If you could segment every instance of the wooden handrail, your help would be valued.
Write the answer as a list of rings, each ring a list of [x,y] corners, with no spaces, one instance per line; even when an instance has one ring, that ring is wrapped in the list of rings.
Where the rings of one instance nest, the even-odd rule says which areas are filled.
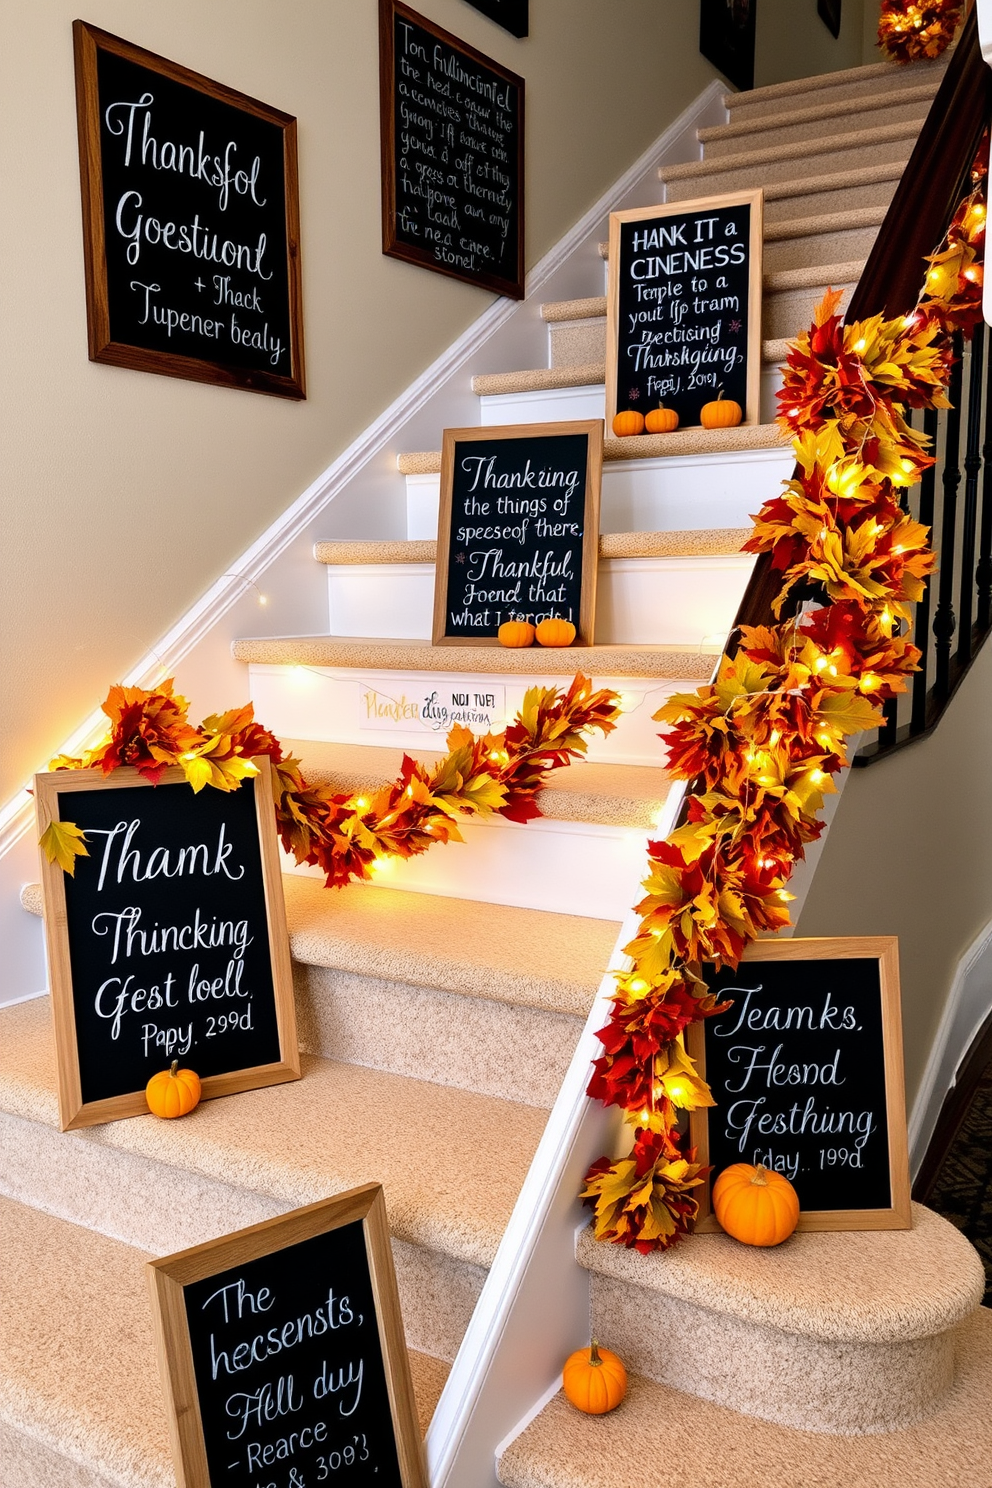
[[[992,116],[992,71],[983,60],[979,43],[976,8],[970,10],[954,53],[846,311],[846,323],[882,312],[891,316],[907,313],[917,302],[923,278],[924,259],[941,241],[961,199],[983,130]],[[781,586],[781,574],[771,567],[771,555],[765,552],[758,557],[736,615],[726,652],[733,657],[740,642],[740,625],[773,624],[772,604]],[[791,592],[782,618],[794,614],[804,599],[818,597],[815,588],[797,585]]]

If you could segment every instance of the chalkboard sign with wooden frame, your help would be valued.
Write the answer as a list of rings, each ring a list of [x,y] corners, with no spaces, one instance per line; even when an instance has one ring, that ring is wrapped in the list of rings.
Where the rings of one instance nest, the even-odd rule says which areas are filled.
[[[701,407],[722,395],[741,404],[744,425],[760,422],[763,213],[763,192],[757,190],[611,213],[610,220],[607,313],[607,430],[618,412],[631,409],[644,415],[661,404],[678,412],[680,428],[699,425]]]
[[[34,789],[39,836],[52,820],[72,821],[85,832],[88,856],[78,857],[73,877],[41,856],[45,934],[55,1038],[60,1119],[63,1131],[147,1113],[145,1087],[150,1076],[176,1060],[200,1074],[205,1100],[301,1077],[292,979],[268,759],[255,760],[259,773],[228,794],[210,787],[195,795],[179,767],[167,769],[154,787],[136,769],[59,771],[35,775]]]
[[[305,397],[296,119],[289,115],[78,19],[73,25],[90,361],[296,399]]]
[[[708,985],[732,1003],[730,1010],[689,1027],[687,1049],[708,1082],[717,1105],[691,1113],[690,1138],[703,1165],[714,1164],[714,1177],[733,1162],[761,1163],[788,1176],[800,1196],[799,1231],[899,1230],[912,1227],[903,1063],[897,938],[871,937],[763,940],[750,944],[737,970],[703,968]],[[701,1206],[700,1233],[720,1230],[706,1196]]]
[[[511,298],[524,298],[524,79],[413,10],[401,0],[380,0],[380,121],[383,253]]]
[[[575,646],[592,645],[594,637],[604,425],[598,420],[445,430],[443,436],[439,520],[436,564],[433,645],[498,645],[498,628],[506,620],[559,616],[576,625]]]
[[[370,1184],[149,1264],[160,1373],[167,1400],[171,1444],[179,1488],[255,1488],[276,1478],[280,1484],[342,1481],[384,1488],[428,1488],[381,1185]]]

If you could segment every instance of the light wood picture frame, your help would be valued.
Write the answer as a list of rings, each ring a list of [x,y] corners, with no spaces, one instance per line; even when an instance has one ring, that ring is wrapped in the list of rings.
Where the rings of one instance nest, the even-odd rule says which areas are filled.
[[[503,442],[552,439],[558,436],[584,436],[587,440],[586,477],[584,491],[580,602],[574,646],[588,646],[594,643],[599,551],[599,534],[604,434],[603,420],[595,419],[518,425],[445,429],[443,435],[438,534],[436,556],[432,645],[438,646],[499,646],[498,636],[453,636],[446,633],[448,584],[451,558],[451,534],[456,452],[459,446],[479,442]]]
[[[752,963],[817,961],[874,960],[878,965],[882,1054],[884,1061],[884,1091],[887,1127],[890,1204],[883,1207],[855,1209],[801,1209],[797,1228],[800,1232],[911,1229],[912,1221],[897,938],[889,936],[868,937],[767,939],[753,942],[744,953],[740,970]],[[713,1118],[712,1108],[692,1112],[689,1119],[690,1141],[704,1167],[710,1163],[709,1123]],[[710,1019],[689,1026],[686,1035],[687,1050],[702,1077],[706,1078],[706,1026]],[[720,1227],[713,1215],[709,1198],[713,1175],[702,1192],[699,1219],[694,1229],[699,1233],[720,1233]],[[713,1091],[719,1109],[721,1092]]]
[[[606,390],[606,420],[607,438],[612,437],[612,424],[618,408],[621,229],[626,223],[662,221],[671,216],[699,215],[737,206],[748,206],[750,211],[746,378],[747,390],[742,425],[760,424],[760,388],[762,345],[763,236],[763,192],[760,188],[693,200],[669,202],[650,207],[634,208],[610,214],[608,257]]]
[[[272,804],[271,769],[265,756],[253,760],[258,770],[254,793],[260,871],[263,888],[279,1058],[271,1062],[203,1077],[202,1100],[299,1079],[301,1074],[294,991],[282,881],[281,863]],[[148,1113],[144,1087],[103,1099],[86,1101],[83,1097],[70,950],[65,873],[39,852],[45,939],[54,1030],[60,1123],[63,1132]],[[60,802],[82,791],[115,791],[136,787],[154,791],[180,785],[195,799],[180,767],[166,769],[155,787],[133,767],[122,767],[105,776],[100,768],[48,772],[36,775],[33,784],[38,838],[53,820],[73,818],[61,816]]]
[[[159,1369],[167,1406],[171,1447],[179,1488],[217,1488],[210,1473],[184,1288],[284,1251],[350,1224],[361,1223],[378,1335],[402,1488],[429,1488],[407,1350],[382,1185],[371,1183],[172,1255],[149,1261],[148,1270]],[[308,1484],[315,1475],[302,1473]]]

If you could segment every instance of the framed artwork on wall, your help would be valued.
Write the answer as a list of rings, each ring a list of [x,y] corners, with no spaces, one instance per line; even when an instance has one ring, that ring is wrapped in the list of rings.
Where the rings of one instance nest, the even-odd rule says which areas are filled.
[[[842,0],[818,0],[817,8],[818,14],[835,39],[839,37],[842,14]]]
[[[754,86],[755,33],[757,0],[700,0],[700,31],[699,50],[737,89],[744,91]]]
[[[529,0],[467,0],[468,4],[504,28],[517,38],[526,38],[529,33]]]

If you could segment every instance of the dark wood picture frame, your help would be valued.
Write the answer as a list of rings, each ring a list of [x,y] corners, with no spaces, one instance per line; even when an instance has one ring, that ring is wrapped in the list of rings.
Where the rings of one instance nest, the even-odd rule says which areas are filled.
[[[73,21],[78,139],[81,185],[89,360],[100,363],[298,400],[305,399],[297,134],[296,118],[81,20]],[[282,131],[291,374],[286,377],[273,372],[113,341],[111,332],[97,62],[99,51],[108,52],[277,127]]]
[[[281,864],[273,811],[270,765],[266,756],[253,761],[260,772],[256,778],[255,805],[269,942],[269,953],[280,1057],[276,1062],[203,1077],[202,1099],[209,1099],[301,1078],[293,979],[281,875]],[[144,1089],[89,1102],[83,1101],[71,968],[64,872],[40,854],[44,928],[53,1016],[60,1125],[63,1132],[148,1113]],[[39,838],[52,820],[59,819],[59,799],[77,792],[138,787],[153,790],[187,782],[179,766],[164,770],[158,786],[152,786],[136,769],[124,766],[105,776],[100,768],[40,773],[33,780],[37,827]]]
[[[757,0],[700,0],[699,52],[710,62],[739,90],[750,90],[754,85],[754,71]]]
[[[747,391],[742,425],[756,425],[761,422],[760,407],[761,388],[764,194],[761,188],[706,198],[628,209],[610,214],[609,230],[607,314],[606,428],[611,438],[612,422],[617,412],[618,361],[621,254],[621,227],[628,222],[651,222],[668,217],[746,205],[750,207],[748,312],[747,333]]]
[[[817,0],[817,13],[835,39],[839,39],[842,21],[842,0]]]
[[[510,298],[523,299],[525,295],[524,241],[525,235],[525,80],[414,10],[402,0],[379,0],[380,112],[380,135],[382,190],[382,253]],[[396,122],[394,105],[396,92],[395,21],[396,16],[403,17],[470,61],[494,74],[516,90],[518,106],[517,153],[515,163],[517,193],[516,272],[512,278],[480,272],[468,272],[436,261],[431,252],[400,240],[397,233]]]
[[[183,1291],[184,1287],[358,1221],[362,1223],[401,1478],[403,1488],[429,1488],[401,1314],[382,1185],[371,1183],[220,1238],[148,1263],[159,1370],[167,1405],[171,1447],[179,1488],[212,1488]]]
[[[599,550],[599,523],[602,475],[604,431],[602,419],[537,424],[449,429],[443,431],[439,516],[435,571],[433,634],[432,645],[437,646],[499,646],[498,637],[452,636],[445,634],[455,453],[457,445],[482,440],[511,440],[562,435],[586,435],[588,439],[579,620],[573,646],[591,646],[594,642]]]
[[[801,1210],[797,1230],[803,1232],[909,1229],[912,1223],[897,937],[889,936],[868,937],[767,939],[754,942],[745,950],[742,962],[871,959],[878,960],[881,998],[881,1017],[891,1205],[885,1208],[840,1210]],[[709,1113],[704,1107],[690,1114],[690,1140],[702,1165],[709,1165]],[[686,1035],[687,1050],[704,1079],[706,1075],[705,1024],[691,1024]],[[702,1192],[699,1219],[694,1229],[699,1233],[721,1233],[710,1204],[710,1182]]]
[[[525,39],[529,33],[529,0],[467,0],[468,4],[518,39]]]

